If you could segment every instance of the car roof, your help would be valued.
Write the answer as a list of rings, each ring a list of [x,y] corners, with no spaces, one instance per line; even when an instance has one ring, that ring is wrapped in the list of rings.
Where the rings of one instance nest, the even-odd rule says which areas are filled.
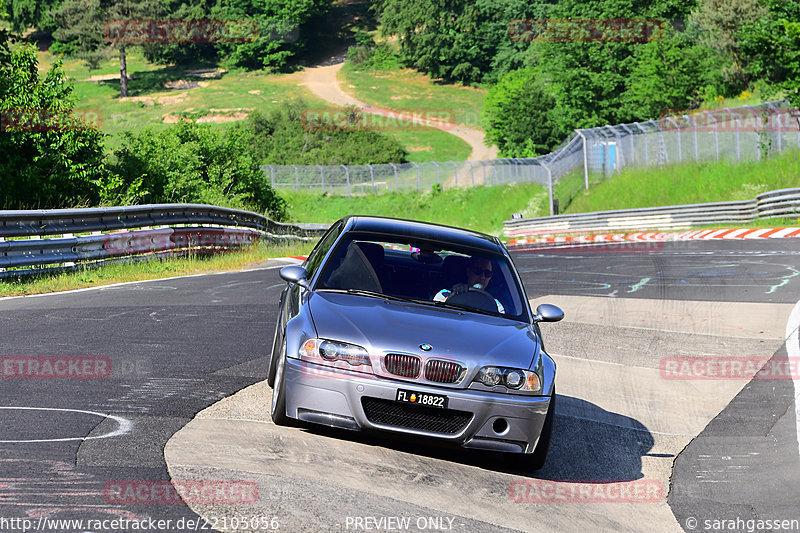
[[[350,232],[355,231],[369,233],[386,234],[390,235],[395,234],[430,241],[440,241],[502,254],[504,250],[501,243],[497,237],[470,230],[443,225],[403,219],[373,216],[352,215],[344,218],[345,225],[344,232]]]

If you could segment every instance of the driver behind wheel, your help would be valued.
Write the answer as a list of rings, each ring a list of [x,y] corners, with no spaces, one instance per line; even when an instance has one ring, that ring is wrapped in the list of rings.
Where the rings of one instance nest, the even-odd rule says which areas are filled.
[[[436,294],[432,300],[445,302],[449,297],[467,292],[472,288],[477,290],[486,291],[486,288],[490,281],[493,274],[493,268],[492,263],[488,258],[477,256],[471,256],[466,266],[467,283],[460,283],[456,284],[450,289],[443,289]],[[505,313],[505,310],[501,303],[495,298],[498,312]]]

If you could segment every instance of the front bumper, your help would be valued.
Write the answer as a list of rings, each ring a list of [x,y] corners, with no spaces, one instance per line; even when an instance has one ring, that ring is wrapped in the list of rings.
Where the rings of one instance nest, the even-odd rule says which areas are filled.
[[[438,387],[412,382],[387,380],[366,374],[327,367],[287,357],[285,372],[286,386],[286,404],[288,416],[309,422],[357,430],[381,430],[430,437],[468,448],[479,448],[505,452],[532,453],[538,441],[550,403],[550,396],[528,396]],[[390,407],[395,405],[396,391],[400,389],[448,396],[448,411],[472,414],[463,427],[452,434],[376,422],[374,415],[371,422],[361,398],[370,398]],[[435,410],[444,415],[443,410],[428,409],[427,413],[437,416]],[[420,408],[403,404],[402,408],[410,410]]]

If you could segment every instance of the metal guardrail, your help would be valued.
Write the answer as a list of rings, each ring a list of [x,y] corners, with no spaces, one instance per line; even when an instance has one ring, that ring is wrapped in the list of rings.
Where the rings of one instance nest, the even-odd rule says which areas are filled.
[[[531,219],[515,219],[504,222],[504,234],[508,237],[518,237],[552,233],[601,231],[605,230],[674,229],[687,228],[692,226],[734,223],[746,223],[761,218],[800,216],[800,188],[790,188],[763,193],[751,200],[671,206],[550,216]]]
[[[61,265],[145,255],[203,250],[237,249],[263,239],[294,239],[309,240],[318,238],[328,228],[327,224],[282,224],[253,212],[196,204],[159,204],[151,205],[97,208],[18,211],[0,211],[0,269]]]

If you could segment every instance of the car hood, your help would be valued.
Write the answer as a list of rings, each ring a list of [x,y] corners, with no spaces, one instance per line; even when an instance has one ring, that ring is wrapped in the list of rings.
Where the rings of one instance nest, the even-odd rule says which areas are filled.
[[[468,366],[469,374],[485,365],[498,365],[528,369],[538,352],[538,343],[535,331],[526,323],[503,318],[429,306],[340,293],[314,293],[308,303],[318,337],[353,343],[364,347],[372,354],[395,352],[415,354],[423,359],[436,358],[458,361]],[[424,343],[432,346],[431,351],[423,351],[420,347]]]

